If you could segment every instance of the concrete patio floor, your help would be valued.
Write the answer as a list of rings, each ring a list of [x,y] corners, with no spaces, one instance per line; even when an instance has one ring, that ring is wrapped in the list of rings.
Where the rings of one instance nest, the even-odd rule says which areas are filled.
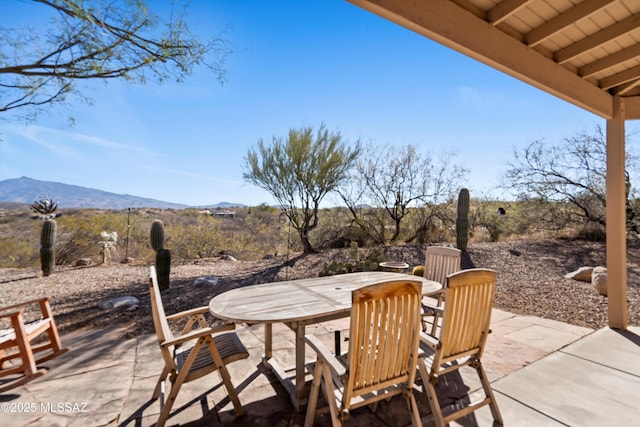
[[[549,320],[493,310],[492,331],[483,360],[506,426],[627,426],[640,424],[640,327],[632,327],[625,332],[604,328],[596,331]],[[50,369],[47,374],[21,387],[0,394],[0,426],[149,426],[154,424],[160,410],[160,402],[149,400],[159,374],[163,366],[154,334],[126,340],[119,338],[121,330],[82,330],[61,338],[70,351],[45,364]],[[295,412],[283,387],[261,363],[263,344],[263,326],[238,326],[237,332],[251,354],[251,358],[230,364],[231,375],[246,413],[236,418],[217,373],[183,385],[167,425],[194,426],[296,426],[304,424],[304,413]],[[405,401],[399,397],[381,403],[375,413],[365,407],[354,411],[347,426],[405,426],[410,424]],[[445,409],[465,403],[464,394],[478,392],[480,385],[474,371],[464,367],[461,375],[451,375],[441,380],[437,388]],[[281,325],[274,325],[274,347],[276,356],[287,365],[293,365],[293,333]],[[348,319],[309,326],[307,332],[319,335],[332,349],[335,330],[348,330]],[[450,425],[469,426],[491,426],[493,421],[487,407]],[[425,395],[416,393],[424,427],[434,425]],[[330,426],[328,414],[317,416],[315,426]]]

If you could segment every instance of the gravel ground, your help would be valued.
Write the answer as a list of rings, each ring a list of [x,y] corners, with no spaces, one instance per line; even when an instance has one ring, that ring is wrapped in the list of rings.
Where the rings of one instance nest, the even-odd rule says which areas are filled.
[[[607,325],[607,299],[597,293],[591,284],[564,278],[565,274],[583,266],[605,265],[605,248],[603,242],[549,241],[522,240],[509,242],[473,244],[463,258],[463,268],[476,267],[492,268],[499,271],[495,307],[515,313],[542,317],[596,329]],[[52,305],[59,329],[64,333],[83,328],[95,328],[117,325],[126,327],[126,336],[132,336],[153,332],[148,295],[148,266],[133,264],[111,264],[83,267],[59,267],[52,276],[42,277],[38,269],[0,269],[0,307],[48,294],[53,297]],[[163,293],[165,308],[168,314],[207,304],[210,298],[224,291],[239,287],[279,280],[317,276],[326,261],[348,259],[347,250],[329,250],[320,254],[306,255],[299,254],[256,261],[241,261],[217,258],[172,264],[171,288]],[[628,242],[628,284],[629,324],[640,325],[640,279],[638,267],[640,260],[640,241],[634,240]],[[384,248],[389,260],[404,260],[413,266],[424,263],[424,246],[398,246]],[[114,309],[106,310],[98,308],[98,303],[119,296],[135,296],[141,303],[133,310]],[[194,286],[194,280],[203,276],[217,276],[217,284]]]

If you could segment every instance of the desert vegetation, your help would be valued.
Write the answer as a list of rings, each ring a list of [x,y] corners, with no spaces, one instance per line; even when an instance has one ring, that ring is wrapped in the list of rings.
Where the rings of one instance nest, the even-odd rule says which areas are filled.
[[[165,228],[165,247],[171,250],[173,261],[213,258],[225,254],[240,260],[251,261],[303,251],[300,241],[283,211],[274,207],[261,205],[254,207],[236,207],[233,211],[188,209],[180,210],[139,209],[121,210],[59,209],[60,215],[57,219],[56,265],[73,265],[79,260],[91,259],[93,264],[131,261],[150,265],[154,263],[156,254],[150,243],[150,229],[155,220],[161,220]],[[527,238],[551,239],[556,238],[602,240],[603,227],[586,222],[550,227],[546,213],[549,208],[539,201],[509,202],[472,198],[469,213],[469,243],[506,241]],[[0,267],[9,268],[39,267],[41,221],[34,220],[27,205],[19,209],[0,209]],[[430,215],[431,207],[408,209],[399,232],[399,239],[392,245],[435,243],[456,243],[456,198],[437,206],[438,215]],[[361,248],[372,248],[386,246],[373,238],[353,220],[353,213],[346,207],[321,208],[318,213],[318,228],[310,235],[312,245],[319,250],[349,247],[353,241]],[[381,232],[395,233],[396,222],[378,209],[360,206],[355,213],[366,218],[378,217]],[[115,233],[118,237],[106,258],[103,233]]]

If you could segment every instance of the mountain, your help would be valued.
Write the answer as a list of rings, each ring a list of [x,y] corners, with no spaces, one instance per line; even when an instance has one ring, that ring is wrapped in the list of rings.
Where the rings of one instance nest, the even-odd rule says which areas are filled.
[[[118,194],[79,186],[47,181],[41,181],[25,177],[0,181],[0,202],[9,202],[30,204],[35,201],[44,198],[50,198],[59,203],[60,208],[81,208],[116,209],[137,208],[141,207],[167,209],[182,209],[188,207],[184,205],[147,198],[143,198],[125,194]]]

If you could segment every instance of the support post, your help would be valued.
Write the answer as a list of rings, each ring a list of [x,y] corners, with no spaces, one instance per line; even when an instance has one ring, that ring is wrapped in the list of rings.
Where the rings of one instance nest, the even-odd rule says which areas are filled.
[[[626,201],[625,168],[625,101],[619,97],[613,97],[613,117],[607,121],[607,130],[606,134],[607,142],[606,205],[606,256],[608,280],[607,284],[608,302],[608,323],[610,328],[626,330],[628,326],[627,301],[627,267],[626,244]]]

